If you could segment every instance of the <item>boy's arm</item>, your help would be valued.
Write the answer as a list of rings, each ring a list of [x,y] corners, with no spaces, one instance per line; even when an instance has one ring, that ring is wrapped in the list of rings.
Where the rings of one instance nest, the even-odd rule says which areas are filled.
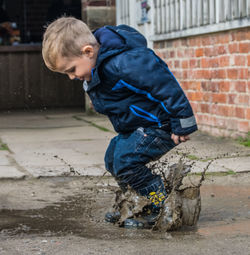
[[[163,109],[169,114],[172,132],[181,140],[187,140],[186,136],[197,130],[197,126],[193,112],[189,102],[179,84],[164,62],[150,50],[142,48],[137,49],[137,51],[133,50],[117,56],[116,61],[116,66],[119,73],[119,77],[128,84],[138,89],[136,93],[143,94],[150,100],[157,101],[161,104]]]

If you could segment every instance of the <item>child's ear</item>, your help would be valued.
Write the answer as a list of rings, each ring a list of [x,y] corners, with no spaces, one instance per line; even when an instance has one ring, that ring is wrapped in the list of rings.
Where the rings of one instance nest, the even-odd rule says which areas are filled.
[[[86,55],[87,57],[92,58],[94,55],[94,50],[93,46],[89,45],[84,45],[86,46],[83,46],[81,50],[82,54]]]

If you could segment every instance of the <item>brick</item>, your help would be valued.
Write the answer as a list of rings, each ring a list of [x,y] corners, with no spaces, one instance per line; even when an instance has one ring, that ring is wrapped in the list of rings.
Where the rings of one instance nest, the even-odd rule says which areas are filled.
[[[200,91],[201,85],[201,84],[202,83],[193,81],[188,83],[188,88],[191,90]]]
[[[201,61],[201,67],[204,68],[209,68],[210,66],[210,58],[202,58]]]
[[[225,79],[227,76],[226,70],[222,69],[215,69],[213,70],[212,70],[211,74],[211,78],[218,79]]]
[[[242,105],[249,106],[249,101],[250,103],[249,99],[249,96],[247,95],[239,95],[238,98],[238,103]]]
[[[215,126],[219,127],[220,128],[226,128],[226,126],[225,119],[221,118],[216,118],[215,121]]]
[[[184,60],[180,63],[182,63],[182,67],[183,69],[187,69],[189,66],[189,61],[188,60]]]
[[[182,73],[182,77],[183,79],[187,79],[189,76],[189,71],[183,70]]]
[[[172,70],[173,75],[177,78],[177,80],[183,79],[182,78],[182,72],[178,70]]]
[[[214,94],[212,95],[212,99],[214,103],[226,103],[227,99],[225,94],[221,94],[217,93],[219,94]]]
[[[196,102],[190,102],[192,108],[195,113],[198,112],[199,104]]]
[[[244,119],[245,117],[245,109],[244,108],[236,107],[235,110],[235,117]]]
[[[219,54],[217,55],[223,55],[227,53],[228,49],[227,45],[220,45],[222,46],[217,46],[216,45],[215,50],[217,54],[215,55]]]
[[[202,74],[203,79],[211,79],[212,77],[212,71],[210,70],[204,70],[203,69]]]
[[[211,104],[210,109],[211,114],[217,115],[218,113],[218,105],[216,104]]]
[[[218,35],[218,43],[221,44],[225,44],[229,43],[229,42],[231,38],[232,37],[228,34],[230,33],[221,33],[219,34]]]
[[[162,59],[164,58],[163,52],[161,51],[157,51],[159,50],[155,51],[156,55]]]
[[[210,114],[209,119],[209,123],[213,126],[217,125],[216,124],[216,117],[215,116],[211,116]]]
[[[210,104],[201,104],[200,107],[200,111],[203,113],[209,113],[210,112],[209,105]]]
[[[225,125],[226,123],[226,128],[230,130],[237,130],[238,121],[235,119],[229,118],[231,119],[226,119]]]
[[[228,92],[230,88],[230,83],[227,81],[221,81],[218,83],[219,89],[219,91],[224,92]]]
[[[161,49],[165,48],[165,41],[160,41],[159,44],[159,48]]]
[[[203,93],[203,101],[206,102],[211,102],[212,100],[212,93]]]
[[[213,58],[211,59],[210,60],[210,67],[215,68],[219,66],[219,59],[217,58]]]
[[[227,101],[229,105],[230,104],[234,104],[232,105],[236,104],[236,99],[237,101],[238,95],[236,94],[229,94],[227,95],[228,99]]]
[[[222,105],[218,105],[217,111],[213,114],[216,114],[227,117],[231,116],[230,117],[234,116],[234,107],[232,106]]]
[[[195,52],[193,48],[188,48],[186,49],[185,50],[185,54],[184,52],[185,56],[186,57],[190,58],[195,57]]]
[[[200,60],[198,59],[190,59],[189,64],[190,68],[196,68],[200,67]]]
[[[209,38],[209,36],[204,36],[201,38],[201,42],[203,46],[207,46],[211,44]]]
[[[238,53],[239,51],[239,44],[237,43],[232,43],[228,45],[229,52],[230,54],[234,53]]]
[[[192,37],[194,38],[189,38],[188,41],[188,45],[190,45],[192,47],[196,46],[199,47],[201,46],[201,41],[200,37]]]
[[[159,43],[158,42],[154,42],[153,45],[154,50],[160,49],[159,48]]]
[[[176,48],[180,47],[181,45],[181,39],[177,39],[179,40],[173,40],[173,47]],[[171,42],[172,42],[172,41],[171,40]]]
[[[250,120],[250,108],[249,108],[247,109],[246,110],[246,119]]]
[[[183,50],[179,49],[177,51],[177,57],[179,58],[183,58],[184,57],[184,53]]]
[[[245,29],[241,31],[238,31],[238,30],[233,33],[232,34],[232,40],[240,41],[249,40],[250,36],[250,33],[249,29]]]
[[[190,58],[189,63],[190,68],[194,68],[198,67],[197,64],[197,63],[196,59],[191,59]]]
[[[215,47],[206,47],[204,50],[204,55],[208,57],[217,56],[217,53],[215,49],[213,48]],[[199,49],[202,50],[203,52],[203,49]],[[197,54],[196,55],[198,58]],[[202,55],[203,57],[203,54]]]
[[[195,55],[197,57],[202,57],[204,55],[203,48],[198,48],[197,50],[196,48]]]
[[[223,56],[219,57],[219,66],[222,67],[229,66],[230,64],[230,57],[228,56]]]
[[[164,50],[163,52],[162,50],[163,56],[164,59],[169,59],[169,51],[168,50]]]
[[[174,62],[174,66],[175,68],[179,68],[180,66],[180,61],[179,60],[175,60]]]
[[[181,40],[181,45],[184,46],[188,46],[188,40],[189,39],[185,38]]]
[[[234,65],[239,66],[245,66],[246,62],[246,56],[240,55],[235,55],[234,58]]]
[[[247,57],[247,65],[250,66],[250,53]]]
[[[168,48],[172,48],[173,46],[173,41],[166,41],[165,43],[165,47]],[[176,39],[175,43],[177,41]]]
[[[189,88],[189,83],[185,81],[184,81],[180,82],[180,83],[183,90],[188,90]]]
[[[232,79],[237,79],[238,77],[238,70],[236,69],[227,69],[227,78]]]
[[[246,43],[239,43],[239,52],[242,53],[249,53],[250,51],[250,43],[248,42],[244,42]]]
[[[197,79],[203,79],[203,70],[193,70],[192,74],[192,78]]]
[[[250,68],[249,70],[246,68],[240,68],[238,71],[238,78],[241,79],[247,79],[245,80],[249,79],[250,75],[249,77],[250,73],[249,72]]]
[[[201,61],[201,67],[204,68],[214,68],[219,66],[219,59],[217,58],[213,58],[209,57],[211,58],[202,58]]]
[[[218,36],[216,35],[210,35],[212,34],[205,36],[202,37],[201,42],[203,46],[213,45],[217,44],[218,40]]]
[[[238,124],[238,131],[243,132],[249,132],[249,122],[247,121],[239,121]]]
[[[211,82],[210,91],[215,92],[219,92],[219,86],[218,82]]]
[[[174,58],[175,56],[175,52],[176,51],[172,50],[170,52],[170,58]]]
[[[208,81],[202,81],[201,84],[201,90],[204,91],[209,91],[210,89],[210,83],[212,82]]]
[[[201,87],[202,91],[209,91],[210,90],[210,86],[211,82],[209,81],[202,81],[201,83]]]
[[[189,100],[194,101],[201,101],[203,97],[203,93],[199,92],[188,92],[187,95],[189,99]]]
[[[246,82],[242,81],[244,82],[240,82],[240,81],[236,83],[235,86],[235,90],[238,92],[246,92],[246,84],[247,86]]]

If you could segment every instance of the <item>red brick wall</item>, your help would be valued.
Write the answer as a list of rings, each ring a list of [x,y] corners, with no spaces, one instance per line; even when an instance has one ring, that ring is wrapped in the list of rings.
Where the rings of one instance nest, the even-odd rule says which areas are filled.
[[[243,135],[250,131],[250,34],[250,28],[240,29],[186,38],[158,42],[154,44],[155,52],[167,63],[181,85],[190,101],[196,116],[200,130],[209,132],[214,135],[235,137],[239,135]]]

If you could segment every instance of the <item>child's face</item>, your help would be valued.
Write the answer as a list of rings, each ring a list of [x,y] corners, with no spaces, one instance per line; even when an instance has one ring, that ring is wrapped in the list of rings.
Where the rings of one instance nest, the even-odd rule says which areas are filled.
[[[83,51],[83,53],[81,56],[77,57],[66,58],[64,57],[58,57],[57,62],[58,72],[63,73],[68,75],[70,79],[77,79],[82,80],[91,81],[92,77],[91,70],[95,67],[96,61],[95,55],[93,51],[88,49],[86,50],[88,51]]]

